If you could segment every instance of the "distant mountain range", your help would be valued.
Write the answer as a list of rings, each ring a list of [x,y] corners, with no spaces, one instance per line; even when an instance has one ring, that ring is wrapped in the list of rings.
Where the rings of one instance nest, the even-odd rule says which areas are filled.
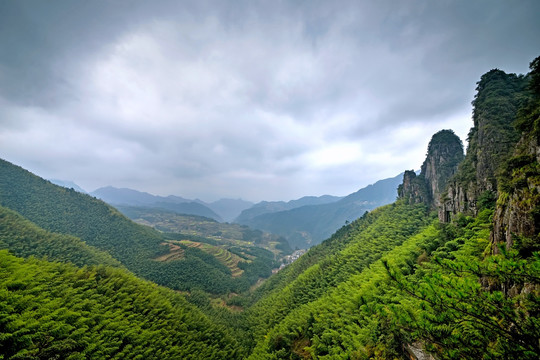
[[[112,205],[118,205],[141,206],[171,210],[180,214],[187,214],[203,216],[209,218],[219,221],[224,221],[217,213],[203,204],[176,196],[169,196],[165,197],[154,195],[148,193],[126,188],[117,188],[110,186],[97,189],[89,194]]]
[[[315,197],[308,197],[287,203],[279,202],[265,202],[259,203],[241,213],[235,221],[249,227],[274,233],[285,237],[289,242],[292,248],[308,248],[319,243],[327,238],[346,223],[361,217],[366,211],[370,211],[380,206],[391,203],[397,198],[397,189],[403,178],[403,173],[391,178],[381,180],[343,198],[329,196]]]
[[[324,195],[319,197],[311,196],[306,196],[299,199],[286,202],[282,201],[271,201],[273,202],[263,201],[258,203],[247,209],[242,211],[238,217],[234,221],[238,223],[242,223],[254,218],[257,216],[269,213],[272,213],[289,210],[303,206],[314,205],[318,205],[332,203],[342,199],[344,197],[340,197],[328,195]]]
[[[286,238],[292,247],[307,248],[319,243],[328,237],[348,221],[352,221],[363,215],[367,211],[394,201],[397,195],[397,187],[402,182],[403,173],[395,177],[379,181],[345,197],[327,195],[319,196],[306,196],[292,201],[263,201],[256,204],[239,199],[221,199],[215,202],[207,203],[198,199],[192,200],[173,195],[165,196],[160,196],[127,188],[118,188],[110,186],[100,188],[88,194],[115,206],[126,206],[151,208],[168,210],[180,214],[203,216],[221,222],[233,222],[280,235]],[[81,192],[87,193],[80,187],[72,181],[50,180],[55,184]]]
[[[220,216],[223,220],[227,222],[231,222],[243,211],[253,206],[255,203],[239,199],[221,199],[211,203],[204,203],[199,200],[198,201],[211,209]]]
[[[110,186],[97,189],[89,194],[112,205],[135,206],[139,206],[164,209],[173,211],[179,214],[197,215],[202,216],[222,222],[230,222],[244,210],[252,206],[254,203],[238,199],[223,199],[210,203],[206,203],[198,199],[192,200],[177,196],[171,195],[165,197],[126,188],[117,188]]]

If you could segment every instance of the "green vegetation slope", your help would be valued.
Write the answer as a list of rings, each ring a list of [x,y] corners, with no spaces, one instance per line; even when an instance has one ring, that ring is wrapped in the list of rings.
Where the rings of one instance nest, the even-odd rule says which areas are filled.
[[[78,268],[69,264],[53,263],[33,258],[22,260],[1,249],[0,257],[0,353],[4,359],[155,359],[238,359],[235,342],[225,331],[217,327],[182,297],[169,290],[139,279],[123,270],[102,266]]]
[[[265,213],[251,217],[245,216],[249,211],[253,216],[259,208],[254,208],[244,211],[236,221],[254,228],[259,229],[283,236],[287,239],[292,248],[306,249],[326,239],[345,224],[362,216],[366,211],[370,211],[380,206],[391,203],[397,198],[397,188],[402,179],[402,174],[392,178],[381,180],[339,200],[321,204],[300,206],[292,209]]]
[[[263,253],[265,249],[255,249],[250,256],[257,260],[254,264],[246,262],[242,276],[233,277],[230,269],[211,254],[194,247],[186,247],[182,257],[168,261],[157,260],[171,253],[170,240],[183,240],[184,237],[167,237],[152,228],[136,224],[122,215],[119,211],[100,200],[73,190],[57,186],[27,171],[4,160],[0,160],[0,205],[16,212],[47,231],[77,237],[89,245],[107,252],[137,275],[173,289],[186,291],[194,289],[200,289],[213,294],[226,294],[232,292],[245,291],[262,276],[270,276],[274,259],[271,253]]]
[[[441,190],[439,166],[433,161],[430,176],[421,176],[425,187],[422,192],[417,181],[410,181],[401,188],[402,199],[393,204],[376,210],[337,232],[332,238],[312,249],[296,263],[267,282],[251,300],[255,302],[248,312],[254,333],[253,349],[249,359],[415,359],[431,353],[440,359],[536,359],[540,357],[540,247],[539,231],[540,125],[540,57],[531,64],[532,73],[527,76],[508,75],[496,69],[481,78],[474,103],[474,123],[467,155],[449,182],[449,190],[442,192],[443,223],[415,207],[428,208],[438,204],[431,197]],[[428,149],[428,158],[437,157]],[[409,180],[415,180],[413,174],[406,174]],[[406,216],[412,212],[413,223]],[[376,247],[387,242],[389,247]],[[454,169],[443,177],[452,176]]]

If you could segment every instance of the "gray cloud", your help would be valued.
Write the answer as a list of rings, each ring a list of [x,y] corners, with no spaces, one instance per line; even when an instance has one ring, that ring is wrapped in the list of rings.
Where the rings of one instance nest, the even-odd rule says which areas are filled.
[[[470,104],[479,75],[496,67],[511,72],[525,72],[540,47],[540,26],[535,18],[540,6],[536,1],[437,1],[312,1],[308,2],[224,1],[93,1],[89,2],[57,1],[50,3],[35,1],[0,2],[0,155],[45,177],[73,180],[89,190],[106,185],[125,186],[164,195],[170,194],[207,199],[240,196],[251,200],[292,198],[305,195],[329,193],[343,195],[377,180],[421,165],[430,136],[442,128],[453,128],[464,139],[470,125]]]

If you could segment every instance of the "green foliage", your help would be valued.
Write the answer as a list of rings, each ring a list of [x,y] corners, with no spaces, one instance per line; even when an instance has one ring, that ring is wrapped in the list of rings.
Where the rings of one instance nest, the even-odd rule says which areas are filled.
[[[271,329],[295,314],[295,308],[306,306],[333,291],[335,287],[348,282],[353,277],[366,269],[394,247],[399,245],[428,222],[428,218],[425,205],[408,205],[400,202],[376,210],[344,228],[332,238],[309,251],[294,263],[282,271],[283,275],[279,274],[277,279],[271,279],[263,286],[266,293],[249,311],[249,316],[256,339],[260,338]],[[290,338],[285,343],[291,345],[293,341],[302,339]],[[281,337],[281,343],[286,340]]]
[[[494,209],[496,201],[496,195],[493,191],[487,190],[480,194],[480,195],[477,200],[477,206],[479,210],[488,209]]]
[[[483,217],[468,224],[464,230],[461,245],[450,249],[447,242],[439,251],[445,257],[436,257],[430,265],[418,269],[414,274],[409,276],[388,266],[388,271],[394,283],[400,289],[401,294],[406,300],[392,306],[389,318],[396,324],[396,328],[402,329],[416,340],[421,339],[429,350],[437,353],[440,359],[453,359],[470,358],[481,359],[502,358],[537,359],[540,355],[540,349],[538,341],[540,337],[540,302],[538,285],[540,281],[540,257],[536,253],[535,260],[529,261],[520,258],[515,251],[507,252],[482,259],[480,243],[488,243],[484,238],[489,235],[489,224]]]
[[[107,265],[119,267],[122,265],[107,253],[87,245],[79,239],[72,236],[47,232],[24,218],[15,212],[0,206],[0,249],[7,249],[12,253],[17,256],[26,258],[32,256],[45,258],[51,261],[71,262],[80,267],[87,265]]]
[[[144,359],[202,358],[225,359],[238,357],[235,341],[221,329],[214,325],[183,298],[171,291],[138,279],[125,271],[102,266],[79,269],[69,264],[52,263],[34,259],[23,260],[10,255],[5,250],[0,252],[0,352],[5,359],[86,359],[121,358]]]
[[[107,252],[129,269],[139,276],[176,290],[200,289],[215,294],[224,294],[234,291],[238,292],[246,290],[259,279],[259,275],[269,276],[273,264],[274,254],[267,252],[256,253],[266,258],[245,266],[245,276],[241,279],[232,278],[230,270],[211,255],[194,248],[185,249],[184,259],[162,262],[154,260],[170,251],[165,241],[176,236],[161,233],[151,228],[133,223],[116,210],[103,202],[85,194],[54,185],[5,160],[0,160],[0,205],[15,211],[44,230],[40,248],[32,249],[13,237],[4,239],[10,244],[4,246],[17,251],[18,255],[50,256],[54,259],[73,262],[79,265],[87,264],[83,258],[90,256],[77,253],[72,248],[76,247],[88,252],[93,247]],[[63,251],[46,250],[43,246],[52,242],[47,232],[56,233],[53,247],[71,246]],[[208,243],[218,240],[196,234],[181,234],[181,239],[192,239],[203,240]],[[200,217],[190,217],[214,226],[220,226],[218,222]],[[103,258],[100,262],[107,265],[115,260]],[[141,216],[143,210],[130,208],[129,210]],[[250,232],[252,241],[257,234],[261,236],[260,231]],[[81,245],[74,237],[78,238],[90,246]],[[238,231],[237,238],[242,238],[242,231]],[[276,240],[268,235],[269,240]],[[26,251],[20,248],[26,246]]]
[[[413,235],[369,266],[349,277],[312,301],[296,305],[289,303],[293,308],[260,339],[251,355],[252,359],[308,358],[327,359],[371,359],[403,358],[406,344],[419,343],[442,359],[479,358],[509,358],[534,359],[539,357],[538,339],[540,335],[540,303],[539,298],[540,258],[537,254],[534,261],[523,260],[514,251],[484,259],[482,254],[488,243],[492,210],[486,209],[476,218],[458,217],[456,223],[443,225],[436,223]]]
[[[494,69],[483,75],[477,85],[477,92],[473,101],[473,126],[468,135],[469,142],[466,155],[454,179],[459,185],[465,188],[470,184],[484,179],[496,187],[497,180],[501,180],[500,176],[496,179],[500,171],[500,166],[504,164],[518,140],[520,135],[513,125],[517,113],[520,107],[527,102],[529,95],[526,90],[528,82],[528,78],[521,75],[507,74],[500,70]],[[481,184],[481,191],[485,190],[486,184]]]
[[[259,342],[252,355],[252,359],[275,358],[291,358],[303,351],[308,353],[310,358],[369,358],[377,353],[385,355],[380,358],[389,358],[401,356],[401,341],[391,333],[387,332],[384,301],[400,301],[395,296],[396,290],[389,286],[391,280],[386,271],[381,260],[387,261],[404,269],[409,268],[414,261],[422,252],[420,245],[436,236],[435,226],[430,226],[418,234],[411,236],[403,243],[387,253],[368,267],[351,275],[346,281],[341,282],[314,301],[302,305],[294,309],[278,324],[267,333],[263,341]],[[304,344],[303,348],[299,349],[297,344]]]

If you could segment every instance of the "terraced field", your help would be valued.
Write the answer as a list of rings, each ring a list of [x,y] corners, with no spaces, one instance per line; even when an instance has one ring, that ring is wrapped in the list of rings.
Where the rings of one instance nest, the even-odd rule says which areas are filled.
[[[184,256],[184,250],[178,245],[174,244],[171,242],[165,242],[161,244],[163,245],[167,245],[169,246],[169,250],[170,252],[155,259],[157,261],[163,262],[182,259]]]
[[[170,264],[182,268],[187,265],[186,273],[192,272],[192,268],[201,268],[205,271],[196,270],[199,277],[211,276],[219,276],[224,287],[234,288],[234,292],[240,292],[245,291],[260,280],[268,278],[272,273],[272,269],[279,267],[281,261],[285,255],[293,252],[286,240],[279,236],[237,224],[220,223],[213,220],[198,216],[178,214],[168,210],[152,208],[118,206],[119,210],[134,221],[144,225],[153,227],[162,233],[164,244],[168,246],[168,252],[154,259],[161,262],[171,262],[175,260],[185,260],[185,263]]]
[[[230,269],[233,277],[237,277],[242,276],[243,270],[238,267],[238,262],[250,262],[250,260],[244,259],[237,255],[219,246],[216,246],[204,243],[187,240],[182,240],[178,241],[170,241],[175,242],[191,247],[195,247],[212,255],[219,261]]]
[[[172,211],[160,209],[139,207],[117,206],[118,209],[134,221],[140,224],[153,227],[158,230],[165,233],[176,233],[191,236],[196,236],[203,237],[224,246],[233,246],[247,248],[258,247],[266,249],[270,251],[277,257],[281,257],[292,252],[286,240],[276,235],[256,230],[237,224],[219,223],[214,220],[198,216],[178,214]],[[190,239],[196,241],[198,239]]]

